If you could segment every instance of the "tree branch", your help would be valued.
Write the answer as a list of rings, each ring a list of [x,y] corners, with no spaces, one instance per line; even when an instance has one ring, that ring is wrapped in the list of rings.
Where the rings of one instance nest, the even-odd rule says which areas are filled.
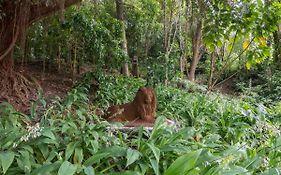
[[[44,3],[41,3],[32,5],[30,11],[31,11],[30,15],[31,14],[29,19],[29,23],[32,23],[45,17],[60,10],[60,5],[56,2],[48,6]],[[70,6],[78,3],[82,1],[83,0],[65,0],[65,1],[64,7],[66,8]]]

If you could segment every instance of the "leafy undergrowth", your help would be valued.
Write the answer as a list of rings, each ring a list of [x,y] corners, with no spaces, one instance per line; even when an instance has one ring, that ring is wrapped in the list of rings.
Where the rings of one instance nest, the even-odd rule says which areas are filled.
[[[198,174],[207,175],[227,174],[231,175],[238,174],[280,174],[281,168],[281,147],[280,126],[281,104],[269,108],[259,104],[254,104],[216,94],[207,95],[196,92],[191,93],[187,91],[161,85],[156,86],[158,104],[157,111],[157,121],[152,133],[143,128],[137,128],[135,132],[125,133],[110,129],[108,123],[95,115],[94,109],[98,106],[106,108],[113,103],[123,103],[132,99],[139,86],[145,85],[142,79],[130,79],[122,77],[115,77],[102,75],[97,78],[99,82],[99,89],[94,103],[89,101],[87,95],[91,81],[89,77],[79,86],[72,90],[64,100],[55,99],[42,115],[34,109],[40,103],[45,104],[43,99],[36,101],[29,116],[18,113],[8,104],[2,103],[0,107],[0,174],[31,174],[38,175],[57,174],[61,175],[82,174],[90,175],[97,174],[151,174],[180,175],[187,174],[194,175]],[[165,118],[176,120],[182,125],[178,131],[163,124]]]

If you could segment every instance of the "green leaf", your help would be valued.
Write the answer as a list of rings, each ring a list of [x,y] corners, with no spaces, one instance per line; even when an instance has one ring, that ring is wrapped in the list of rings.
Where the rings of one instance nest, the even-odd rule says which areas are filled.
[[[186,174],[186,173],[194,168],[196,168],[196,163],[202,151],[202,149],[195,151],[186,154],[182,156],[175,160],[172,164],[167,170],[165,173],[165,175],[179,175]]]
[[[87,175],[95,175],[95,173],[93,167],[89,166],[84,168],[84,173]]]
[[[67,132],[70,127],[68,124],[69,123],[64,123],[66,124],[63,124],[61,131],[63,133]]]
[[[47,158],[49,154],[49,149],[47,144],[39,144],[38,147],[44,158],[44,159],[48,159]]]
[[[219,173],[222,168],[216,165],[214,165],[214,166],[208,169],[207,172],[204,172],[204,175],[214,175],[219,174]]]
[[[72,142],[68,144],[66,148],[65,155],[65,159],[66,161],[70,158],[74,151],[76,143]]]
[[[47,128],[42,131],[42,135],[49,138],[53,140],[56,140],[56,138],[52,132],[49,128]]]
[[[248,171],[248,170],[242,167],[236,166],[230,166],[229,169],[226,170],[225,168],[221,173],[221,174],[226,175],[237,175],[244,174],[246,175]]]
[[[156,157],[157,163],[159,163],[160,155],[160,151],[156,146],[155,148],[154,144],[147,143],[147,144],[152,151],[154,155],[155,159]]]
[[[154,159],[149,159],[152,167],[154,171],[155,174],[158,175],[159,175],[159,166],[158,162]]]
[[[75,148],[74,161],[74,163],[78,163],[81,164],[83,160],[84,155],[83,154],[83,149],[79,148]]]
[[[111,173],[108,175],[140,175],[140,173],[131,171],[125,171],[123,172]]]
[[[59,175],[72,175],[76,172],[77,166],[70,163],[71,162],[66,161],[64,162],[63,162],[59,169],[58,174]]]
[[[127,152],[127,149],[123,147],[119,146],[114,146],[106,148],[100,151],[102,152],[109,153],[109,156],[114,157],[119,157],[126,156]]]
[[[27,174],[29,174],[31,170],[31,168],[30,153],[27,151],[19,151],[21,155],[20,155],[18,159],[17,157],[17,163],[20,169],[25,170],[23,171]]]
[[[45,164],[43,165],[31,172],[31,175],[45,175],[53,171],[57,170],[60,166],[61,162],[59,161],[56,162],[51,164]]]
[[[281,171],[276,168],[271,168],[267,170],[262,173],[261,175],[279,175],[281,172]]]
[[[251,67],[251,63],[249,62],[246,63],[246,68],[249,70]]]
[[[109,156],[109,153],[98,153],[100,154],[96,154],[92,156],[85,161],[84,166],[89,167],[87,166],[91,166],[95,163],[99,161],[101,161],[99,160],[105,158]]]
[[[14,159],[15,155],[13,152],[9,151],[5,152],[1,152],[0,155],[1,164],[3,171],[4,175],[8,169],[11,165]]]
[[[140,153],[136,150],[134,150],[130,148],[127,150],[127,157],[126,155],[127,160],[126,167],[127,167],[133,163],[137,160],[139,159]]]

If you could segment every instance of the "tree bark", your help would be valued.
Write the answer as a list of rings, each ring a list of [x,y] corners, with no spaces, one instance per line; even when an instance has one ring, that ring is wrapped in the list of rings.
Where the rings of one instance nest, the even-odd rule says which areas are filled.
[[[213,75],[215,69],[216,55],[215,53],[217,52],[213,51],[213,53],[211,55],[211,59],[210,70],[208,82],[208,90],[211,90],[212,89]]]
[[[138,76],[139,78],[139,74],[138,61],[138,57],[136,56],[134,56],[132,62],[132,72],[133,76],[137,78]]]
[[[192,62],[189,74],[189,80],[194,81],[195,79],[195,73],[200,57],[199,58],[200,52],[201,43],[202,37],[202,22],[203,21],[199,20],[196,27],[195,35],[193,37],[192,45],[193,45],[192,49],[193,53],[192,58]]]
[[[273,37],[274,41],[274,56],[275,68],[279,70],[281,70],[281,25],[278,25],[278,29],[275,33],[274,31]]]
[[[122,38],[122,42],[121,46],[123,51],[126,58],[126,63],[123,65],[121,70],[123,75],[128,76],[129,76],[129,67],[127,62],[128,58],[128,51],[127,44],[126,33],[124,19],[124,4],[123,0],[116,0],[116,7],[117,19],[119,19],[121,23]]]

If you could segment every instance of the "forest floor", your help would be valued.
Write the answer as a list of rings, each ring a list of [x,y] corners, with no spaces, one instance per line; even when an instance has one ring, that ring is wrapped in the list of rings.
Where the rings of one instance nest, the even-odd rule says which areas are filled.
[[[235,90],[233,86],[234,84],[233,79],[230,79],[226,81],[215,88],[215,90],[216,90],[225,95],[237,96],[238,94]]]
[[[46,98],[55,96],[59,96],[60,98],[64,98],[69,90],[71,89],[73,85],[72,76],[68,73],[63,72],[59,72],[57,69],[52,66],[48,66],[48,69],[47,67],[44,73],[43,70],[43,66],[41,62],[36,62],[34,63],[29,63],[23,66],[19,65],[16,66],[16,70],[20,71],[23,75],[34,78],[41,87],[43,90],[45,99]]]

